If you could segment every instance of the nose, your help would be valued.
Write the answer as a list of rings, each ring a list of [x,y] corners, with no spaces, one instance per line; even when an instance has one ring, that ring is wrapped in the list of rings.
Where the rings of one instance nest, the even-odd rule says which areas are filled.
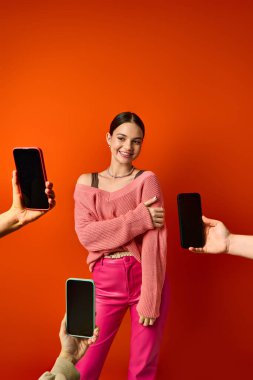
[[[132,144],[130,140],[126,140],[124,146],[124,147],[127,151],[131,151],[132,149]]]

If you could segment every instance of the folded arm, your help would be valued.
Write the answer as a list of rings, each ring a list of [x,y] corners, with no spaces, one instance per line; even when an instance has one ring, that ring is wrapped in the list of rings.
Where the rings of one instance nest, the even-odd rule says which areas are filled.
[[[84,196],[82,197],[77,192],[75,195],[75,229],[80,242],[87,250],[97,252],[107,250],[116,249],[130,241],[140,234],[142,234],[148,230],[154,228],[150,214],[147,207],[142,202],[133,210],[128,211],[127,213],[111,219],[107,220],[98,221],[95,216],[86,204],[86,200]]]

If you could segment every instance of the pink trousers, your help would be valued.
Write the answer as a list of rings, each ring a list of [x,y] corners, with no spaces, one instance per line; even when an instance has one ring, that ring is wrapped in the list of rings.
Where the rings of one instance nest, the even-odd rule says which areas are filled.
[[[108,352],[126,311],[129,307],[131,319],[130,358],[128,374],[128,380],[151,380],[155,379],[160,344],[163,330],[165,325],[168,307],[169,296],[167,280],[165,282],[163,290],[160,315],[153,326],[144,327],[139,322],[139,316],[136,307],[140,296],[141,280],[141,265],[133,256],[128,256],[118,259],[102,259],[97,262],[94,268],[93,276],[96,287],[96,324],[100,329],[100,334],[96,343],[91,345],[85,356],[78,362],[77,367],[80,372],[80,380],[98,380]]]

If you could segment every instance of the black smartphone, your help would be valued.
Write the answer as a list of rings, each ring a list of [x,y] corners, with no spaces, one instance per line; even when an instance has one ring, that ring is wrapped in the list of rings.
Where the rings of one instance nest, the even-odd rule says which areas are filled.
[[[19,147],[13,149],[14,160],[16,166],[20,190],[22,195],[22,200],[25,207],[29,209],[44,210],[49,210],[49,205],[48,198],[44,191],[46,187],[45,183],[47,179],[46,174],[42,150],[37,147]]]
[[[93,336],[95,325],[95,286],[93,281],[88,279],[69,278],[66,282],[66,325],[68,334],[77,337],[82,337],[88,338]]]
[[[180,193],[177,197],[180,234],[181,246],[184,248],[194,247],[195,248],[203,247],[205,243],[204,232],[204,228],[202,220],[202,215],[201,198],[199,193]]]

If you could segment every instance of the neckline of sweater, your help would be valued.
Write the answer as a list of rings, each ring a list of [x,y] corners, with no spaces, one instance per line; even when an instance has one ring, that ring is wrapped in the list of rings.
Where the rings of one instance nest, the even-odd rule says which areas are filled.
[[[135,178],[129,183],[121,188],[117,190],[112,191],[108,191],[100,188],[93,187],[89,185],[81,184],[76,184],[76,187],[79,188],[84,188],[93,192],[95,192],[107,194],[110,196],[116,194],[120,194],[124,192],[130,188],[134,187],[140,183],[138,182],[144,181],[145,178],[149,176],[154,175],[154,173],[150,171],[146,171],[141,174],[141,175],[136,178]]]

